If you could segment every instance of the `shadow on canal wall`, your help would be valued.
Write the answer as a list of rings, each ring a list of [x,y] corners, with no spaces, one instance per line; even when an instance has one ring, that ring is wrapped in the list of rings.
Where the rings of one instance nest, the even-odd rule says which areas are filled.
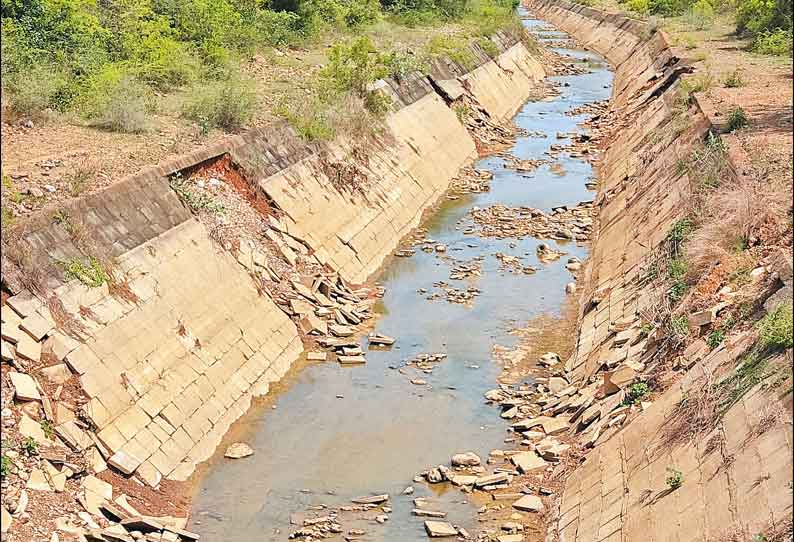
[[[455,95],[466,94],[496,122],[510,118],[545,74],[542,66],[513,35],[503,34],[493,38],[501,53],[493,60],[480,48],[473,49],[478,65],[470,71],[452,61],[438,62],[429,77],[414,75],[400,81],[381,81],[381,91],[392,98],[393,110],[386,116],[383,142],[363,148],[343,139],[328,143],[305,143],[286,125],[253,130],[144,171],[105,190],[44,212],[15,227],[14,241],[3,250],[3,286],[11,295],[3,314],[3,337],[11,339],[9,356],[18,369],[36,378],[45,397],[50,390],[41,368],[65,362],[73,376],[68,386],[79,399],[81,422],[51,420],[57,440],[84,454],[99,452],[115,472],[136,476],[154,488],[165,478],[185,481],[199,463],[210,457],[233,422],[248,410],[254,397],[266,394],[304,352],[301,331],[274,298],[285,293],[263,289],[260,277],[291,288],[289,280],[307,278],[309,290],[318,272],[332,277],[333,286],[351,292],[345,282],[362,284],[440,197],[460,168],[477,157],[476,143],[451,105]],[[268,244],[243,239],[223,244],[194,214],[199,203],[194,193],[179,194],[173,179],[187,178],[195,169],[212,168],[221,162],[238,182],[234,186],[269,223]]]
[[[594,448],[567,479],[554,522],[549,526],[550,538],[563,541],[716,540],[782,540],[791,533],[792,428],[791,423],[791,391],[752,380],[737,401],[692,437],[688,433],[701,413],[687,406],[716,383],[735,382],[729,378],[757,339],[753,329],[730,333],[719,347],[705,343],[712,319],[724,306],[697,312],[685,302],[673,314],[690,322],[689,338],[673,349],[663,339],[668,330],[643,331],[642,326],[654,321],[668,293],[651,277],[672,227],[687,215],[699,179],[678,165],[712,133],[719,134],[727,150],[722,182],[742,180],[743,153],[734,134],[720,133],[723,122],[703,95],[689,95],[682,103],[679,79],[693,70],[675,55],[662,32],[653,30],[645,23],[561,0],[529,0],[526,4],[530,11],[606,57],[616,70],[611,112],[616,129],[598,168],[599,227],[587,268],[581,300],[577,349],[565,366],[569,377],[582,386],[611,379],[611,369],[636,376],[625,381],[662,379],[663,392],[622,427],[611,413],[590,426],[589,445]],[[791,270],[790,255],[771,256],[763,279],[769,283],[754,301],[763,312],[790,298]],[[783,380],[790,372],[790,360],[779,363]],[[671,487],[668,478],[678,471],[681,487]]]

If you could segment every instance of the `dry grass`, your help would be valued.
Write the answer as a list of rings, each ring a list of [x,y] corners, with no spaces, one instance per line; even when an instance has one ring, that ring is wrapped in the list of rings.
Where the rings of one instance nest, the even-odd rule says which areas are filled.
[[[731,180],[710,191],[704,199],[702,207],[703,213],[698,219],[699,226],[692,234],[685,247],[685,255],[689,265],[688,274],[693,277],[700,277],[716,262],[739,262],[737,256],[743,250],[760,242],[762,237],[783,233],[786,227],[788,211],[790,207],[790,195],[785,187],[763,181],[747,181]]]
[[[714,428],[719,418],[719,407],[721,399],[719,389],[709,377],[705,377],[691,387],[692,391],[685,393],[668,418],[663,426],[660,444],[660,449],[668,450],[677,445],[684,444]]]

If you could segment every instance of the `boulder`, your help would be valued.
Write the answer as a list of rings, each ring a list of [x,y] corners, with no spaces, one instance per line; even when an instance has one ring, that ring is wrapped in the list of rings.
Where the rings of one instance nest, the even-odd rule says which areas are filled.
[[[481,464],[481,460],[479,456],[472,452],[466,452],[453,455],[451,459],[451,463],[453,467],[477,466]]]

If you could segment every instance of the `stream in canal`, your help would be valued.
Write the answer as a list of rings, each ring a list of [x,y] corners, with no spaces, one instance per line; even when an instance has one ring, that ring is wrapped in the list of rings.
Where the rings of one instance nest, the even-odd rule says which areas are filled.
[[[386,290],[374,330],[399,339],[393,349],[368,351],[366,366],[344,367],[332,362],[308,366],[292,377],[288,387],[266,406],[254,407],[234,429],[256,451],[253,456],[235,461],[223,459],[221,447],[198,482],[189,529],[200,533],[203,542],[266,542],[286,540],[294,528],[289,517],[321,504],[336,508],[363,494],[390,493],[391,520],[381,524],[342,519],[345,530],[356,527],[367,531],[361,541],[413,542],[427,540],[422,519],[411,515],[414,497],[429,497],[438,509],[448,512],[447,520],[473,531],[476,524],[474,507],[457,488],[438,489],[411,481],[416,474],[437,464],[448,464],[451,454],[471,450],[486,458],[489,450],[504,447],[506,422],[483,400],[483,393],[494,387],[501,368],[491,360],[494,345],[514,346],[517,338],[509,332],[541,314],[558,315],[565,301],[565,285],[572,280],[564,265],[568,257],[586,258],[586,246],[534,239],[493,239],[463,233],[472,223],[470,210],[496,204],[544,209],[593,199],[593,193],[584,188],[592,173],[590,163],[564,153],[527,175],[505,168],[501,157],[481,159],[476,167],[494,172],[490,191],[444,202],[425,224],[427,236],[449,247],[444,255],[419,251],[412,258],[393,258],[377,278]],[[556,137],[558,132],[580,132],[585,115],[566,115],[574,108],[610,97],[612,74],[603,59],[590,51],[555,49],[573,61],[587,64],[589,74],[551,77],[560,84],[559,95],[525,104],[513,121],[531,135],[519,137],[511,151],[519,159],[540,159],[551,145],[569,143]],[[439,280],[464,290],[470,285],[482,290],[470,306],[429,299],[418,290],[432,291]],[[412,368],[405,374],[393,369],[421,353],[447,353],[447,357],[428,375]],[[469,261],[482,256],[482,276],[458,281],[448,279],[456,261]],[[521,263],[539,269],[535,275],[500,270],[496,252],[522,257]],[[525,25],[540,41],[566,38],[540,21],[524,18]],[[537,260],[536,248],[541,241],[568,254],[560,260],[545,264]],[[406,486],[415,486],[414,495],[401,495]],[[428,385],[416,386],[410,379],[425,379]]]

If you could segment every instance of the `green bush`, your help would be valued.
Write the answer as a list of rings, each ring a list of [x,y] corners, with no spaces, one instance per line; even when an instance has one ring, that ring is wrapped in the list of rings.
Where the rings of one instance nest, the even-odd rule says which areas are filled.
[[[377,50],[369,37],[361,37],[349,42],[336,44],[331,48],[328,65],[323,69],[320,75],[331,90],[340,93],[351,91],[363,97],[369,90],[369,86],[376,81],[390,74],[390,58]]]
[[[713,24],[715,17],[715,10],[709,0],[697,0],[688,10],[686,16],[687,23],[696,30],[702,30],[709,27]]]
[[[718,347],[725,339],[725,335],[724,331],[720,330],[713,330],[709,335],[706,341],[710,349],[714,349]]]
[[[11,459],[4,454],[0,457],[0,477],[4,478],[10,473],[11,465]]]
[[[756,53],[779,56],[792,56],[792,42],[794,38],[791,30],[776,29],[772,31],[765,31],[760,33],[754,38],[753,49]]]
[[[38,442],[32,437],[25,437],[21,443],[21,448],[23,453],[29,457],[38,454]]]
[[[736,108],[732,109],[728,116],[727,127],[730,132],[746,127],[749,123],[749,120],[743,108],[737,106]]]
[[[470,47],[467,39],[461,37],[441,35],[431,39],[426,46],[426,52],[433,57],[447,57],[468,70],[472,69],[476,64],[476,58]]]
[[[741,75],[740,71],[737,69],[728,74],[724,80],[723,83],[726,88],[736,88],[744,86],[744,82]]]
[[[226,131],[231,132],[239,130],[252,118],[254,108],[256,104],[256,98],[253,86],[249,81],[237,79],[230,79],[194,87],[183,109],[184,116],[195,121],[205,128],[210,126],[220,128]]]
[[[153,95],[150,89],[127,73],[118,65],[108,64],[105,68],[88,80],[82,93],[76,100],[83,115],[94,126],[116,132],[141,133],[148,131],[150,127],[148,114],[153,108]]]
[[[792,347],[794,328],[792,324],[792,303],[785,303],[780,305],[773,311],[769,313],[759,322],[758,327],[760,335],[760,339],[763,346],[773,349],[783,349]]]
[[[627,406],[639,404],[642,400],[648,396],[650,392],[649,386],[643,382],[638,382],[630,386],[626,392],[623,404]]]
[[[666,484],[670,490],[674,490],[679,488],[683,485],[684,481],[684,476],[682,472],[676,469],[668,468],[669,475],[666,479]]]

